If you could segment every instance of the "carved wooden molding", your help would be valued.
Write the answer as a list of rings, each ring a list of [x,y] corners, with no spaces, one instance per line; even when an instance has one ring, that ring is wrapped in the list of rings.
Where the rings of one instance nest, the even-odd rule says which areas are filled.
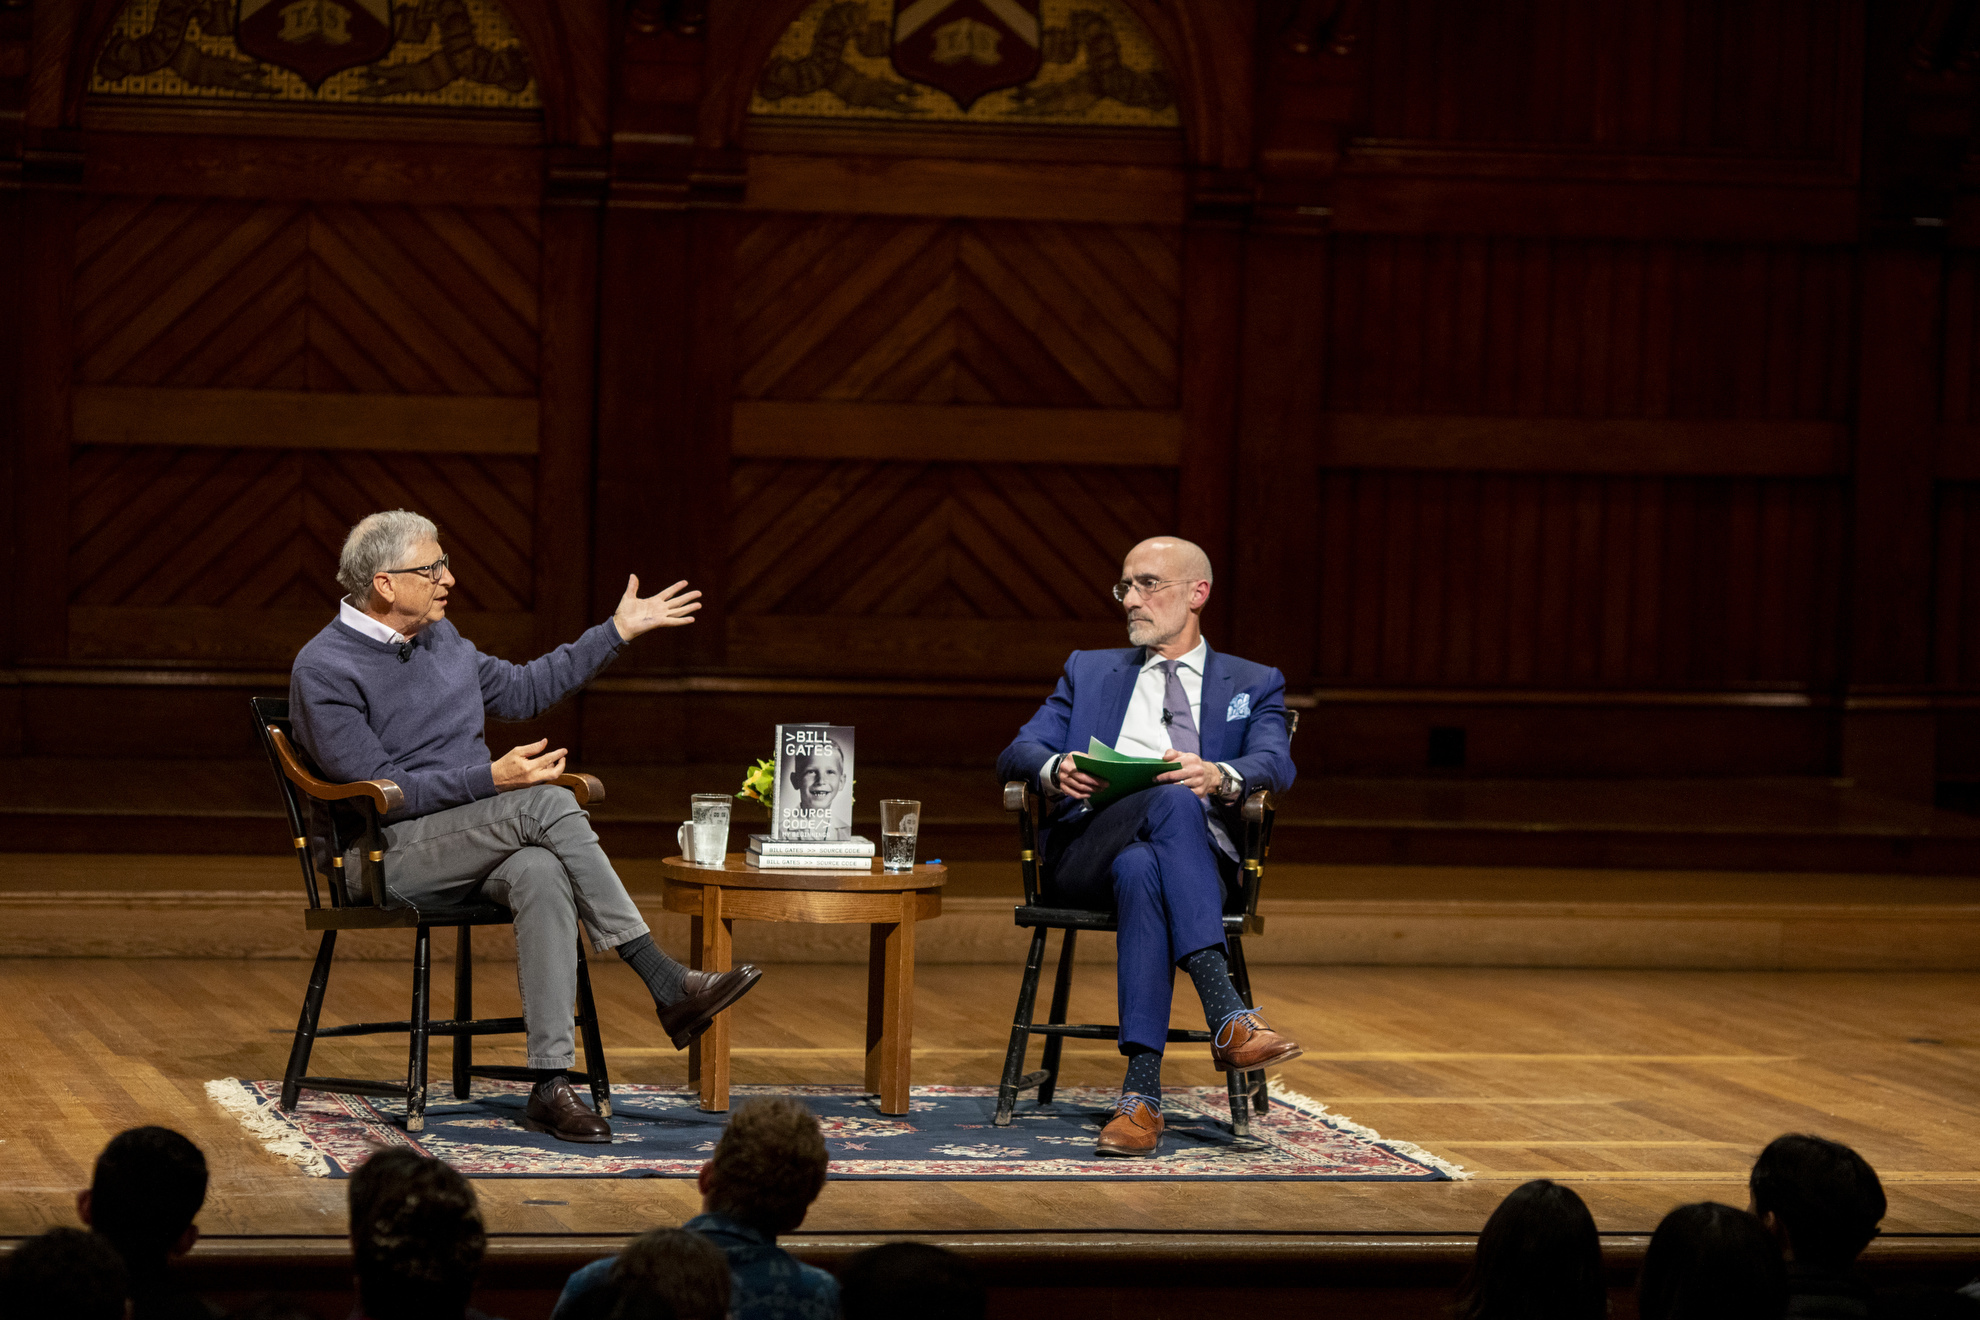
[[[1182,423],[1179,411],[1138,409],[1068,409],[941,405],[744,401],[734,405],[732,454],[739,458],[997,463],[1032,462],[1141,466],[1175,466],[1179,461]]]
[[[1704,476],[1841,476],[1848,471],[1849,428],[1842,423],[1799,421],[1401,415],[1340,413],[1329,415],[1315,454],[1321,466],[1333,468],[1412,469],[1594,474],[1599,473]]]
[[[462,396],[428,396],[260,390],[84,387],[74,394],[73,435],[77,444],[163,445],[244,448],[396,450],[496,454],[535,454],[538,446],[538,402],[533,399]]]
[[[1252,6],[1231,0],[1197,0],[1187,5],[1166,5],[1157,0],[1122,0],[1146,28],[1163,55],[1163,63],[1175,83],[1189,158],[1194,164],[1226,169],[1247,167],[1252,149]],[[787,27],[809,0],[764,0],[711,32],[710,84],[702,107],[700,145],[725,148],[741,141],[756,80]]]

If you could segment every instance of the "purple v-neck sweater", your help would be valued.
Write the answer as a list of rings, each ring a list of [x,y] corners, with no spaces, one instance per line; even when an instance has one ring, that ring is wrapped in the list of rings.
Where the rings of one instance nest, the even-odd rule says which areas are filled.
[[[335,619],[301,649],[291,667],[290,714],[296,738],[333,782],[390,778],[404,791],[406,805],[387,819],[409,819],[495,795],[491,758],[483,736],[485,718],[520,722],[542,713],[604,669],[625,645],[610,620],[587,630],[580,638],[522,666],[481,653],[446,620],[431,624],[413,639],[408,660],[400,661],[400,645],[372,639]]]

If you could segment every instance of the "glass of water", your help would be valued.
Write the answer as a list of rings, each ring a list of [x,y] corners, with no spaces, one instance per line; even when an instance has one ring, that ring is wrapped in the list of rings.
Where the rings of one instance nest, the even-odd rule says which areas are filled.
[[[721,867],[725,864],[732,805],[728,795],[718,794],[696,794],[692,796],[692,861],[699,865]]]
[[[880,804],[882,830],[883,870],[887,872],[909,872],[914,868],[921,803],[915,800],[883,799]]]

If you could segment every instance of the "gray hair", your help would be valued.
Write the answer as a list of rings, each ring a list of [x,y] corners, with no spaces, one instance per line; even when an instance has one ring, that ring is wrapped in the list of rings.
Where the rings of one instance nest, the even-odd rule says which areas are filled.
[[[355,602],[366,599],[374,574],[396,566],[405,567],[402,561],[423,541],[437,538],[437,526],[424,516],[401,509],[373,513],[360,520],[347,535],[340,554],[337,580]]]

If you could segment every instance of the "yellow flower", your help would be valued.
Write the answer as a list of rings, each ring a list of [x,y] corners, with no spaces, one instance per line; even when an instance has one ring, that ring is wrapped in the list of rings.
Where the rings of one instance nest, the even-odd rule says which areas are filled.
[[[768,805],[774,783],[775,765],[773,760],[765,759],[756,762],[747,769],[740,790],[735,796]]]

